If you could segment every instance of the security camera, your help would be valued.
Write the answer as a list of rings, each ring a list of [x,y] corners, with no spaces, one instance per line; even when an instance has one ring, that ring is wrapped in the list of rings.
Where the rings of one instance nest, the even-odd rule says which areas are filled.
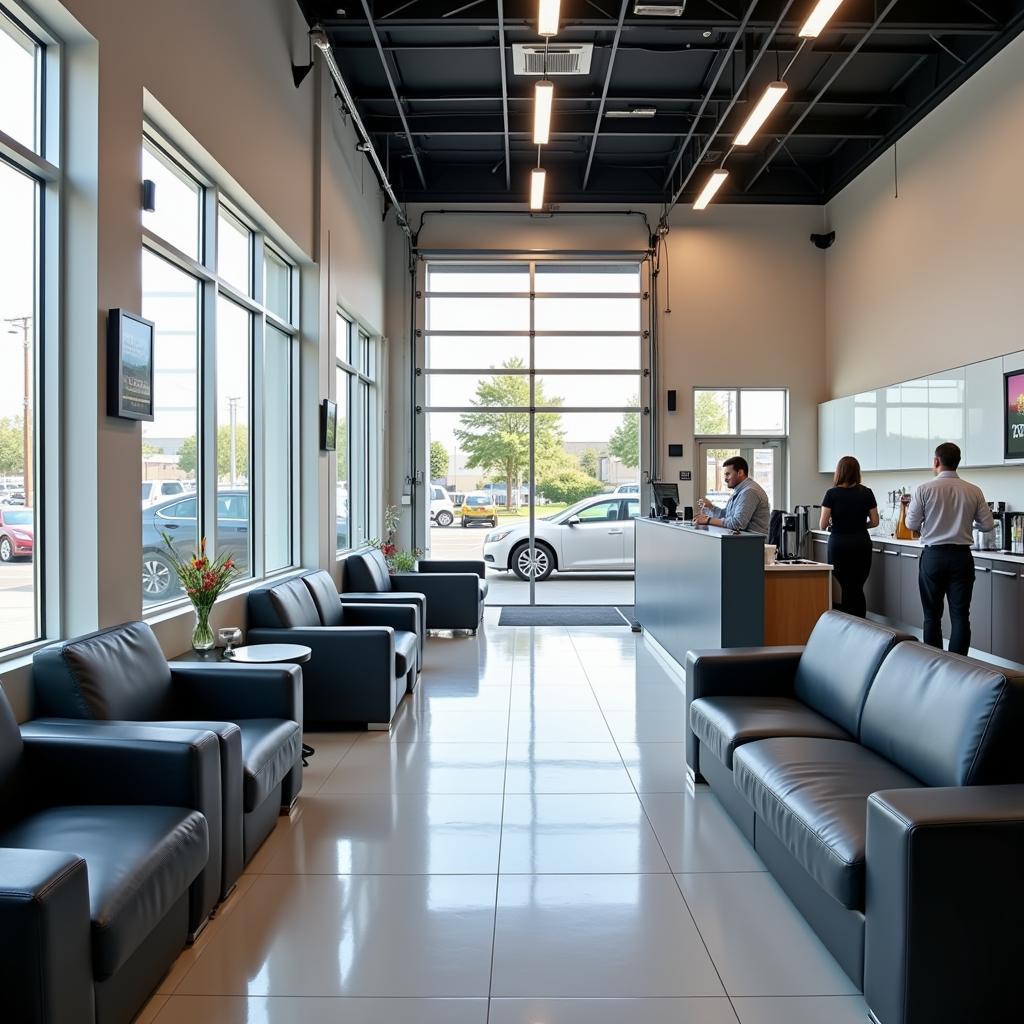
[[[834,230],[826,234],[819,234],[811,233],[810,240],[818,249],[827,250],[832,246],[836,237],[836,233]]]

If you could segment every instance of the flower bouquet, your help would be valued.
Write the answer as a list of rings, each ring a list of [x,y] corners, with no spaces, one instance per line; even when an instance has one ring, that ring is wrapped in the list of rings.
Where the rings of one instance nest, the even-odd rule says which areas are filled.
[[[192,636],[192,647],[199,652],[211,649],[215,646],[215,637],[209,622],[210,613],[218,596],[239,573],[234,560],[226,553],[211,562],[206,553],[206,539],[202,537],[198,550],[185,560],[180,557],[174,547],[166,532],[163,536],[168,552],[168,559],[175,571],[183,590],[194,607],[195,623]]]
[[[391,574],[399,572],[409,572],[414,570],[417,561],[423,554],[422,549],[399,550],[394,542],[395,535],[400,521],[400,512],[397,506],[388,506],[384,512],[384,523],[387,534],[385,539],[377,538],[371,538],[368,543],[379,550],[383,556]]]

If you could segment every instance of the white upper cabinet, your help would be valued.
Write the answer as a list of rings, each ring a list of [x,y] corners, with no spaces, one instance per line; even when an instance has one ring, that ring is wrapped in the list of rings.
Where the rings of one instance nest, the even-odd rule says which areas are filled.
[[[965,438],[963,448],[963,464],[967,466],[989,466],[1003,464],[1003,358],[995,358],[982,362],[969,365],[965,368]]]
[[[879,418],[879,397],[884,398],[884,391],[872,391],[859,394],[854,397],[854,443],[852,452],[859,461],[862,471],[872,471],[878,468],[877,461],[877,453]]]
[[[899,469],[926,469],[931,466],[934,447],[930,442],[931,437],[929,417],[930,387],[928,377],[900,384],[901,430]]]
[[[876,451],[876,469],[881,470],[895,470],[900,468],[902,425],[902,390],[900,385],[878,389],[876,393],[878,400],[878,427]]]
[[[939,443],[952,442],[963,448],[965,433],[964,425],[965,417],[965,368],[961,367],[956,369],[929,376],[929,444],[932,454]]]
[[[829,471],[834,471],[836,464],[840,458],[854,453],[854,418],[855,403],[854,396],[848,396],[835,400],[835,416],[833,457]]]
[[[832,458],[834,449],[835,402],[827,402],[818,405],[818,458],[819,472],[830,473],[834,470],[835,462]]]

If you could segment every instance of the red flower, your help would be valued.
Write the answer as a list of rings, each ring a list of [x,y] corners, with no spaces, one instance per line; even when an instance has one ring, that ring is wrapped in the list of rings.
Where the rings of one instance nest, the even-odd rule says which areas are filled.
[[[234,568],[235,564],[232,559],[228,559],[224,565],[224,569],[227,570]]]
[[[388,543],[381,546],[381,550],[382,554],[386,557],[394,555],[396,551],[396,545]]]

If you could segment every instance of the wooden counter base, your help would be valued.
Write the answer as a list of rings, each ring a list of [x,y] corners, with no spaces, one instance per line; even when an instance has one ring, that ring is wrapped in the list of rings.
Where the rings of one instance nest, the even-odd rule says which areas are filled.
[[[806,643],[814,626],[821,615],[832,607],[831,593],[832,584],[830,567],[814,566],[804,570],[789,568],[784,571],[773,571],[768,567],[765,572],[765,646],[802,645]]]

